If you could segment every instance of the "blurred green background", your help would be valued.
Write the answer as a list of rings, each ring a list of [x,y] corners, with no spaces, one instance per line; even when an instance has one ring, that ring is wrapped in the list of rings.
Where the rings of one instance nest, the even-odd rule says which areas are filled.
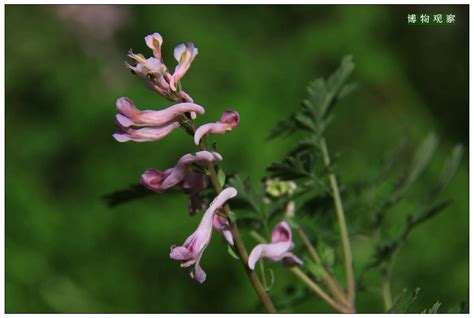
[[[433,180],[452,146],[459,141],[468,148],[468,6],[99,6],[32,6],[6,5],[6,311],[10,313],[53,312],[260,312],[256,296],[239,263],[230,257],[216,234],[204,255],[202,265],[209,277],[204,285],[197,284],[168,256],[170,244],[181,244],[200,220],[188,217],[185,194],[154,195],[109,209],[101,196],[137,183],[142,172],[151,167],[163,169],[173,165],[179,156],[194,149],[191,138],[179,130],[155,143],[118,143],[110,136],[114,131],[115,99],[127,95],[143,108],[162,108],[170,104],[143,86],[143,82],[124,68],[123,61],[128,49],[149,54],[142,37],[153,32],[160,32],[164,38],[163,55],[169,66],[175,65],[171,52],[176,44],[193,41],[200,51],[182,85],[207,112],[197,122],[216,121],[224,108],[233,107],[241,113],[241,125],[231,133],[217,138],[224,169],[259,180],[270,163],[281,159],[295,139],[268,142],[264,139],[277,122],[294,111],[304,97],[307,83],[316,77],[329,75],[337,66],[343,55],[352,54],[357,67],[352,77],[358,84],[358,90],[344,100],[328,133],[329,149],[339,154],[338,167],[342,182],[364,178],[364,171],[404,138],[416,144],[430,131],[437,131],[441,143],[433,164],[412,190],[420,194]],[[442,196],[456,200],[448,209],[413,233],[394,264],[393,295],[420,287],[422,291],[412,311],[420,311],[439,300],[445,311],[468,298],[468,154],[466,150],[460,170]],[[409,13],[451,13],[456,15],[456,24],[439,26],[409,26],[406,21]],[[364,312],[382,311],[379,293],[361,292],[358,296],[358,310]],[[332,312],[324,302],[311,298],[292,308],[294,312]],[[276,265],[276,290],[293,278],[282,266]],[[365,251],[357,251],[358,242],[354,241],[356,265]],[[350,228],[351,211],[346,212]],[[248,247],[255,242],[246,238]]]

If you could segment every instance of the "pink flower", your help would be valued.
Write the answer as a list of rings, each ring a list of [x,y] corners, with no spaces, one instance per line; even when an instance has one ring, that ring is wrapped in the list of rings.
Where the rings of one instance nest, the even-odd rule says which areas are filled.
[[[226,217],[216,214],[215,213],[213,220],[213,226],[224,238],[228,243],[229,244],[233,246],[234,244],[233,238],[229,221]]]
[[[172,123],[157,127],[148,127],[137,129],[129,128],[121,126],[118,122],[119,132],[115,132],[112,136],[119,142],[125,142],[129,141],[142,142],[156,141],[161,139],[168,135],[171,131],[180,126],[179,122],[172,122]]]
[[[195,113],[203,114],[205,111],[202,106],[192,103],[181,103],[173,105],[165,109],[157,111],[151,110],[146,110],[142,111],[138,109],[130,99],[126,97],[120,97],[115,104],[119,112],[116,116],[116,122],[120,131],[112,135],[118,142],[134,141],[138,142],[153,141],[161,139],[171,132],[175,128],[179,127],[179,117],[181,114],[190,113],[195,115]],[[139,127],[145,126],[148,128],[135,129],[130,126]]]
[[[204,163],[211,162],[218,160],[222,160],[222,156],[218,153],[205,151],[199,151],[199,152],[187,154],[181,157],[173,168],[168,169],[163,172],[155,169],[147,169],[142,175],[141,182],[144,186],[153,191],[160,192],[164,191],[182,182],[189,172],[188,169],[191,164],[203,165]],[[185,189],[188,185],[184,185]]]
[[[206,112],[202,106],[192,103],[179,103],[162,110],[139,110],[129,98],[125,97],[122,97],[117,100],[116,105],[117,109],[119,112],[115,117],[122,127],[139,126],[161,126],[177,120],[181,114],[184,114],[190,112],[195,112],[203,115]]]
[[[229,131],[238,126],[240,121],[240,117],[238,112],[233,110],[227,110],[222,114],[220,119],[218,122],[205,124],[199,127],[195,132],[194,137],[194,141],[196,145],[199,145],[201,139],[204,135],[211,134],[223,134]]]
[[[276,225],[272,232],[272,243],[268,244],[259,244],[253,248],[249,256],[248,265],[251,270],[254,270],[256,262],[262,258],[266,258],[272,261],[282,261],[288,265],[303,264],[303,261],[289,251],[295,246],[292,240],[292,235],[290,226],[285,220]]]
[[[213,227],[213,219],[216,211],[225,204],[225,202],[237,195],[237,189],[230,187],[223,190],[212,202],[207,210],[204,214],[198,227],[192,235],[188,237],[182,246],[171,246],[170,258],[181,262],[181,267],[190,267],[190,276],[202,284],[206,278],[206,274],[199,264],[203,253],[210,241]]]
[[[180,62],[176,68],[175,75],[171,75],[162,59],[161,48],[163,39],[159,33],[154,33],[145,37],[145,43],[153,52],[153,57],[146,58],[141,54],[136,54],[130,50],[127,56],[134,62],[132,64],[125,62],[126,67],[130,69],[132,72],[145,80],[145,86],[157,92],[170,101],[180,101],[193,102],[192,98],[184,91],[176,89],[175,84],[182,77],[189,67],[197,51],[192,44],[188,44],[184,45],[184,51],[181,49],[183,45],[179,46],[175,49],[175,57],[179,53]],[[170,88],[171,81],[173,83]]]
[[[181,79],[182,79],[189,68],[196,55],[198,54],[198,49],[194,47],[193,43],[188,42],[188,43],[179,45],[175,47],[174,52],[174,56],[178,63],[176,67],[173,75],[172,75],[169,83],[172,90],[177,91],[178,90],[176,86]]]
[[[147,35],[145,38],[146,45],[151,49],[152,49],[154,55],[157,59],[161,60],[161,46],[163,42],[162,36],[158,33],[156,32],[151,35]]]

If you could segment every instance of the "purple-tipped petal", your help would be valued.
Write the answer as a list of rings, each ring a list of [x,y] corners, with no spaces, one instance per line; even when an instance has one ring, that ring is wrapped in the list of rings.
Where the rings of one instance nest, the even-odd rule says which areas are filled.
[[[130,118],[135,116],[139,114],[140,112],[136,107],[132,100],[130,98],[126,97],[121,97],[117,99],[116,103],[116,107],[119,112],[125,116]]]
[[[275,243],[292,241],[292,235],[290,225],[285,221],[282,222],[278,223],[274,228],[272,232],[272,243]]]
[[[220,120],[218,120],[222,123],[228,124],[232,127],[230,128],[234,128],[238,126],[240,122],[240,116],[238,112],[234,110],[226,110],[221,116]]]
[[[141,179],[141,184],[152,191],[161,192],[165,190],[162,186],[162,182],[167,176],[169,172],[169,170],[162,172],[158,170],[154,169],[148,169],[142,174]]]

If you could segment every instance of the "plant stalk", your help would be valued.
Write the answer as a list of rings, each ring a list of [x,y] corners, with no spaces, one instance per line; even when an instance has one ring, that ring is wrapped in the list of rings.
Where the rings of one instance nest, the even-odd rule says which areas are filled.
[[[346,224],[344,211],[336,177],[334,173],[330,169],[331,162],[325,139],[321,137],[320,146],[325,166],[330,170],[329,175],[329,179],[334,201],[340,232],[340,237],[342,244],[347,284],[349,305],[355,309],[355,288],[352,259],[351,247]]]
[[[311,243],[309,239],[303,229],[298,225],[297,231],[298,235],[305,245],[313,259],[322,266],[323,272],[323,278],[327,286],[331,292],[336,298],[341,303],[347,304],[347,297],[344,291],[335,278],[328,272],[326,268],[322,262],[320,257],[315,247]]]
[[[227,203],[224,207],[224,214],[228,217],[230,224],[231,228],[231,232],[234,240],[236,251],[245,269],[247,274],[253,285],[260,299],[269,313],[277,313],[277,312],[270,297],[265,291],[262,284],[259,279],[257,274],[248,267],[248,253],[245,247],[241,237],[240,232],[238,228],[236,223],[231,220],[230,215],[230,209]],[[215,168],[211,161],[208,165],[211,181],[217,194],[222,191],[222,187],[219,182]]]
[[[355,313],[354,309],[351,306],[350,308],[344,305],[338,303],[328,295],[312,280],[300,269],[297,267],[292,267],[290,270],[300,279],[315,293],[336,310],[342,313]]]
[[[234,241],[235,249],[256,292],[268,313],[278,313],[271,299],[264,289],[255,271],[252,271],[248,266],[248,253],[243,242],[237,225],[230,217],[230,213],[231,211],[228,204],[224,204],[224,214],[229,220],[231,231]],[[209,161],[208,166],[211,181],[216,192],[218,195],[222,190],[222,186],[218,180],[218,176],[213,163]],[[194,123],[191,119],[189,125],[183,125],[190,135],[194,136],[195,130]],[[200,150],[207,150],[205,145],[208,138],[204,137],[199,145]],[[184,98],[183,101],[188,102],[193,102],[193,100]],[[183,124],[187,121],[183,121],[181,123]]]
[[[386,265],[381,268],[382,279],[382,294],[384,305],[385,311],[387,312],[391,309],[393,305],[392,298],[390,282],[390,265]]]

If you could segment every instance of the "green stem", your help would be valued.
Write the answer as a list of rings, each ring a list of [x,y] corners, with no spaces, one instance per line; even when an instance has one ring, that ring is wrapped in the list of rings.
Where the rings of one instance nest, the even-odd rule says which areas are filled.
[[[248,253],[243,242],[238,228],[236,223],[231,220],[230,215],[230,209],[227,203],[224,207],[224,214],[228,217],[230,224],[231,228],[231,232],[234,240],[236,250],[239,257],[245,269],[247,274],[253,285],[260,299],[269,313],[277,313],[277,312],[270,297],[265,291],[262,284],[259,279],[255,271],[251,270],[248,266]],[[222,191],[222,187],[219,182],[215,168],[213,163],[209,161],[208,168],[209,172],[211,181],[217,194]]]
[[[248,254],[236,223],[231,220],[230,215],[231,211],[228,204],[224,204],[224,213],[229,221],[232,234],[235,246],[235,249],[248,276],[267,312],[270,313],[277,313],[277,312],[270,297],[265,291],[255,271],[252,271],[248,266]],[[208,162],[208,169],[211,181],[216,193],[219,194],[222,190],[222,186],[218,180],[217,173],[213,162]],[[180,122],[187,132],[194,137],[195,129],[193,121],[183,117]],[[207,139],[208,138],[204,137],[199,145],[199,150],[206,151]],[[189,99],[184,101],[192,102]]]
[[[292,267],[290,270],[301,280],[315,293],[336,310],[342,313],[355,313],[354,309],[345,306],[338,303],[323,291],[319,285],[312,280],[302,271],[297,267]]]
[[[382,296],[383,298],[385,311],[387,312],[391,309],[393,305],[392,298],[390,282],[390,264],[388,264],[383,266],[381,270],[382,278]]]
[[[348,234],[343,206],[335,174],[332,172],[329,173],[329,180],[332,191],[340,232],[340,237],[342,244],[346,276],[348,292],[348,302],[355,310],[355,290],[354,277],[352,265],[352,256],[349,237]],[[325,166],[330,170],[331,162],[325,139],[321,137],[320,146]]]
[[[347,298],[344,291],[339,284],[335,278],[328,272],[326,268],[322,262],[320,257],[315,247],[311,243],[309,239],[303,229],[299,225],[297,228],[297,232],[300,238],[308,250],[310,254],[316,262],[321,265],[323,272],[323,278],[327,286],[331,292],[336,298],[339,302],[343,303],[347,303]]]

